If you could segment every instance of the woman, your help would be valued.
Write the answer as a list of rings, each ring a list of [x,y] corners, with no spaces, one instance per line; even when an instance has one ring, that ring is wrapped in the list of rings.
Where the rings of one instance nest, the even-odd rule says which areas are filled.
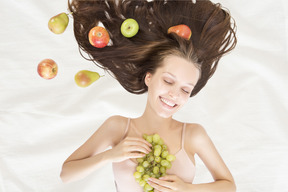
[[[198,1],[194,3],[190,1],[117,1],[93,1],[73,0],[69,5],[69,9],[73,12],[75,37],[81,49],[89,54],[89,59],[112,74],[126,90],[132,93],[139,94],[147,92],[147,102],[145,110],[141,116],[133,119],[120,116],[113,116],[107,119],[85,143],[79,148],[64,162],[60,178],[65,182],[69,182],[83,178],[107,163],[112,163],[117,191],[122,192],[139,192],[143,190],[133,178],[133,174],[137,165],[136,159],[144,156],[151,151],[151,144],[143,139],[141,135],[158,133],[167,145],[170,153],[175,155],[176,159],[164,177],[158,179],[150,178],[148,182],[156,191],[168,192],[173,191],[236,191],[235,183],[231,174],[203,127],[195,123],[184,123],[173,119],[173,115],[185,104],[190,97],[196,95],[206,84],[208,80],[214,73],[220,59],[224,54],[232,50],[236,46],[235,27],[229,13],[222,8],[220,4],[214,4],[209,1]],[[88,39],[89,30],[100,23],[101,22],[109,33],[111,40],[110,46],[100,49],[91,46]],[[214,178],[214,182],[205,184],[193,184],[195,172],[195,153],[199,156]],[[125,18],[133,18],[138,22],[140,29],[136,36],[127,39],[120,33],[120,27]],[[191,28],[192,34],[191,39],[187,40],[174,33],[167,33],[168,27],[184,24]]]

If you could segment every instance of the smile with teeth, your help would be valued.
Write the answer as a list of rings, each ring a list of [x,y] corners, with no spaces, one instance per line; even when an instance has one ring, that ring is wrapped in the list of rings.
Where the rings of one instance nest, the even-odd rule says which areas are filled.
[[[161,97],[160,96],[160,100],[164,103],[170,107],[174,107],[177,105],[173,102],[168,100]]]

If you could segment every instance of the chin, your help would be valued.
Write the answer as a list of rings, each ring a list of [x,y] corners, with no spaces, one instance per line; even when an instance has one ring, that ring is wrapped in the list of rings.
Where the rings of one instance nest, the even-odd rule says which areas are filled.
[[[157,115],[162,118],[167,118],[165,119],[170,118],[178,111],[178,107],[177,109],[175,109],[172,111],[167,111],[162,109],[158,110]]]
[[[158,112],[158,116],[165,119],[171,118],[173,115],[173,114],[159,113]]]

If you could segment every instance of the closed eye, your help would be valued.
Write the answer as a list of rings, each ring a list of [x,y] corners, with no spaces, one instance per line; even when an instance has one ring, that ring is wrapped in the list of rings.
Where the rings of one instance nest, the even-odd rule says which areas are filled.
[[[182,89],[183,92],[187,94],[190,94],[190,92],[185,90],[186,89]]]
[[[165,80],[164,81],[164,82],[171,85],[172,84],[174,84],[172,82]]]

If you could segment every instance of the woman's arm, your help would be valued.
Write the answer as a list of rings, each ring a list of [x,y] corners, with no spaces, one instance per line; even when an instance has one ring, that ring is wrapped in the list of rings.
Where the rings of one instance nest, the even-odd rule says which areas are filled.
[[[191,137],[190,142],[191,146],[196,154],[198,155],[210,172],[214,180],[214,182],[203,184],[190,184],[190,191],[195,191],[200,192],[204,191],[223,192],[232,192],[236,191],[236,186],[233,177],[230,172],[217,150],[210,138],[207,134],[203,127],[199,125],[191,127],[190,132]]]
[[[125,124],[124,119],[119,116],[114,116],[107,119],[88,140],[68,157],[63,164],[62,169],[60,176],[63,182],[69,182],[77,180],[83,178],[103,165],[111,160],[109,157],[109,152],[105,150],[115,142],[120,139],[120,137],[124,134]],[[110,134],[114,132],[116,134]],[[118,122],[118,125],[115,123]]]
[[[121,161],[130,158],[135,158],[142,157],[150,151],[148,142],[141,138],[126,138],[121,141],[125,133],[125,129],[127,124],[127,118],[122,117],[118,116],[113,116],[105,121],[101,127],[80,147],[68,157],[68,159],[63,163],[62,170],[60,176],[63,182],[70,182],[81,179],[85,177],[96,170],[100,167],[109,162]],[[112,149],[106,149],[112,145]]]

